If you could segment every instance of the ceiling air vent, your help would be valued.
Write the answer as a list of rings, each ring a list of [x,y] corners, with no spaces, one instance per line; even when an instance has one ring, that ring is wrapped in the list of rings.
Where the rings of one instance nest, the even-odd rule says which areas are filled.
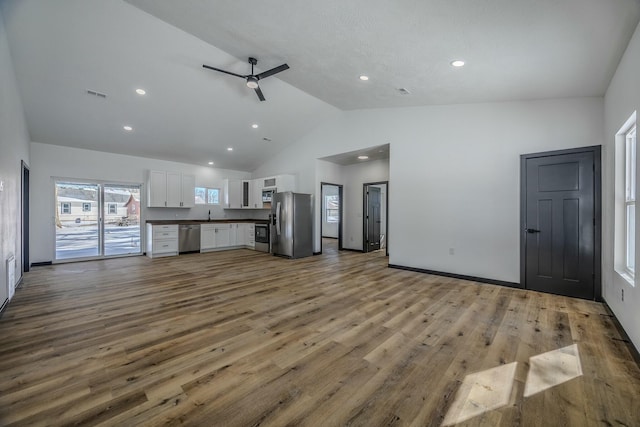
[[[87,94],[88,94],[99,97],[104,99],[105,97],[106,99],[107,95],[103,93],[92,90],[87,90]]]
[[[265,137],[261,138],[264,140],[262,141],[271,142],[272,140],[272,139]]]
[[[398,88],[397,91],[402,95],[408,95],[411,93],[405,88]]]

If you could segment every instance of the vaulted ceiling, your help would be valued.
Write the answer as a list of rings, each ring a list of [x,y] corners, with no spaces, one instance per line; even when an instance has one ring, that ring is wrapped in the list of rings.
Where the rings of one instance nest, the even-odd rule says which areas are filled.
[[[0,3],[30,133],[33,141],[199,164],[214,161],[216,167],[252,171],[267,157],[281,150],[343,110],[603,95],[640,17],[640,0],[490,0],[480,1],[446,0],[366,0],[311,2],[271,1],[143,0],[5,0]],[[201,68],[203,63],[247,75],[249,55],[258,58],[257,72],[288,62],[290,69],[259,82],[267,101],[261,103],[241,79]],[[449,63],[459,58],[467,64],[455,69]],[[145,95],[135,94],[138,87],[147,91]],[[369,75],[369,81],[360,81],[359,75]],[[107,95],[88,94],[88,90]]]

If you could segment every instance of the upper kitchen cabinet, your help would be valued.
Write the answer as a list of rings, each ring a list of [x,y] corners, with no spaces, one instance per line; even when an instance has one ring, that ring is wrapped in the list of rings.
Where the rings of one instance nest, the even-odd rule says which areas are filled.
[[[262,188],[263,180],[261,179],[255,179],[251,181],[251,196],[252,194],[251,202],[251,206],[255,209],[263,209],[262,192],[263,186]]]
[[[177,172],[172,172],[149,170],[147,185],[147,207],[156,207],[189,208],[195,205],[195,175],[184,174]]]
[[[252,184],[250,180],[243,180],[242,183],[242,198],[241,202],[242,208],[253,208],[253,196],[251,191],[252,185],[250,184]]]
[[[242,209],[243,193],[242,195],[243,187],[243,181],[235,179],[224,179],[224,208],[231,209]]]
[[[295,179],[295,175],[280,175],[276,176],[251,180],[244,180],[224,179],[225,200],[224,209],[258,209],[271,208],[268,202],[265,206],[265,201],[263,191],[275,192],[296,191]]]
[[[278,192],[296,191],[295,180],[295,175],[279,175],[277,176],[262,178],[258,180],[260,182],[263,189],[274,189]]]

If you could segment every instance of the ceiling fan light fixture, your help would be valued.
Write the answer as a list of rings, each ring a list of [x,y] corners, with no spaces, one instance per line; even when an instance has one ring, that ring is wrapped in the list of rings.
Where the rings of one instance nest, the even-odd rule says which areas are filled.
[[[247,81],[246,84],[248,88],[254,89],[258,88],[258,81],[255,77],[251,76],[247,77]]]

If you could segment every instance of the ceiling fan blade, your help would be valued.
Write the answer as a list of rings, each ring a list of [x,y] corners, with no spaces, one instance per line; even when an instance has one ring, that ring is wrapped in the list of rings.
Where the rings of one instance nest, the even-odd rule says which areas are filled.
[[[257,95],[260,100],[261,101],[265,101],[265,98],[260,88],[261,87],[258,87],[254,89]]]
[[[220,72],[230,75],[242,78],[246,78],[247,76],[240,75],[235,73],[224,70],[203,64],[203,68],[205,68]]]
[[[283,64],[279,66],[263,72],[256,75],[254,76],[258,79],[262,79],[270,76],[285,70],[289,69],[289,67],[287,64]]]

